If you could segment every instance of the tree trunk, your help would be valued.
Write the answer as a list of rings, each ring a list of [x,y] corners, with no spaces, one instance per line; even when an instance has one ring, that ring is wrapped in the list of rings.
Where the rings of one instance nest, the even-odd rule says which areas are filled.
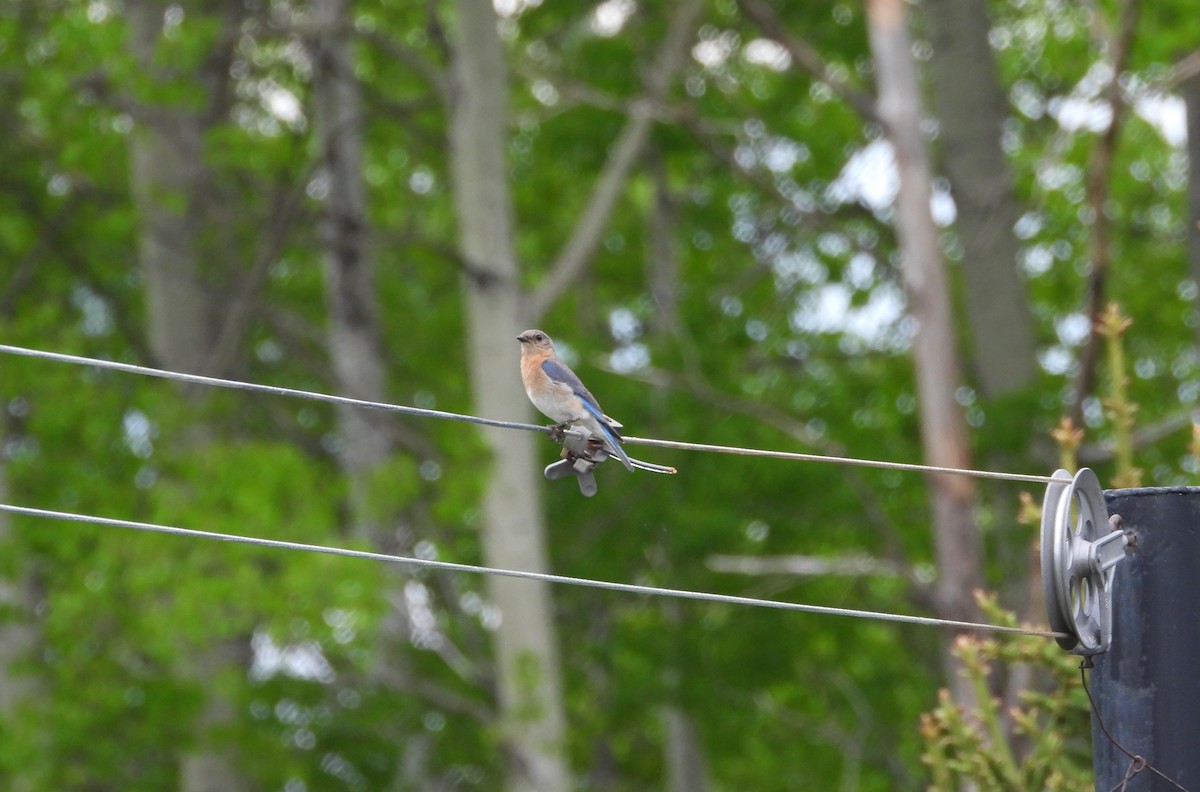
[[[243,676],[252,659],[252,652],[248,638],[221,640],[195,653],[184,662],[183,672],[206,696],[201,712],[194,725],[198,740],[180,757],[180,792],[249,792],[256,787],[241,771],[238,747],[224,734],[241,719],[236,700],[225,691],[229,686],[226,682],[231,676]]]
[[[40,631],[35,613],[39,595],[34,571],[25,565],[10,577],[0,578],[0,607],[8,616],[0,624],[0,719],[5,733],[42,735],[41,729],[30,729],[24,723],[32,714],[21,709],[38,699],[42,679],[29,670],[21,671],[22,665],[31,661],[36,655],[40,641]],[[37,763],[6,761],[0,772],[0,782],[4,788],[16,792],[31,792],[39,787]],[[0,513],[0,548],[6,547],[11,540],[11,520],[8,512]],[[0,502],[10,503],[5,458],[0,453]],[[6,413],[0,413],[0,448],[4,448],[8,431]],[[27,748],[36,745],[28,736],[22,736]]]
[[[963,269],[965,305],[973,344],[972,369],[984,397],[994,398],[1030,385],[1036,373],[1036,353],[1026,290],[1018,265],[1018,242],[1013,231],[1021,210],[1014,193],[1012,178],[1001,142],[1002,126],[1008,111],[1007,100],[999,84],[988,38],[989,24],[985,0],[925,0],[924,22],[935,53],[928,66],[933,80],[933,103],[941,124],[941,161],[957,207],[956,226],[964,248]]]
[[[203,283],[200,264],[198,196],[205,177],[202,162],[203,127],[199,114],[187,108],[160,105],[143,112],[140,125],[131,137],[132,191],[139,217],[138,258],[145,285],[148,340],[157,366],[196,373],[202,372],[213,337],[215,308],[213,296]],[[136,0],[127,4],[131,49],[142,68],[152,76],[156,70],[154,54],[162,33],[164,6],[153,0]]]
[[[328,319],[327,333],[330,359],[339,394],[371,401],[385,401],[385,365],[375,304],[373,266],[368,254],[365,188],[362,173],[362,116],[359,86],[353,70],[348,35],[351,29],[350,0],[314,0],[314,117],[328,192],[321,226]],[[351,509],[357,534],[371,539],[380,528],[369,512],[369,485],[372,472],[390,457],[393,450],[388,415],[383,412],[343,406],[337,411],[342,445],[338,460],[349,478]]]
[[[684,676],[690,673],[687,652],[679,646],[676,639],[669,639],[664,668],[664,677],[670,692],[668,702],[660,709],[663,720],[664,788],[670,792],[705,792],[710,788],[707,758],[692,716],[679,700],[679,692]],[[675,600],[664,600],[661,605],[667,635],[678,635],[687,617],[683,603]]]
[[[1188,213],[1187,228],[1192,275],[1196,283],[1200,286],[1200,69],[1179,84],[1179,88],[1186,104],[1187,134],[1187,150],[1189,167],[1188,182]],[[1200,344],[1200,323],[1196,323],[1197,344]]]
[[[691,716],[680,707],[672,705],[663,708],[666,776],[668,792],[704,792],[709,789],[705,756]]]
[[[132,190],[140,221],[138,258],[145,284],[148,342],[159,367],[203,373],[216,343],[217,296],[203,274],[202,236],[208,175],[201,150],[207,123],[199,112],[187,106],[162,104],[144,109],[131,139]],[[180,757],[180,789],[184,792],[237,792],[253,788],[238,766],[236,745],[223,736],[238,720],[238,708],[219,680],[243,673],[250,660],[248,637],[224,640],[188,656],[181,671],[206,697],[194,726],[196,738]],[[164,5],[154,0],[133,0],[125,5],[129,24],[131,49],[144,72],[154,79],[160,67],[155,55],[163,30]],[[196,423],[179,443],[194,445],[207,442],[208,431]],[[222,84],[209,75],[197,74],[195,78],[207,84]],[[201,391],[191,390],[187,392],[198,401]]]
[[[1104,99],[1112,112],[1110,122],[1097,139],[1088,157],[1085,179],[1085,206],[1091,216],[1087,248],[1088,272],[1085,310],[1093,327],[1100,323],[1104,311],[1109,301],[1106,294],[1112,256],[1113,219],[1107,205],[1111,199],[1117,147],[1121,131],[1130,110],[1122,85],[1122,77],[1128,68],[1141,7],[1140,0],[1122,0],[1118,5],[1119,21],[1103,41],[1102,50],[1111,69],[1111,76],[1104,90]],[[1083,403],[1094,391],[1103,339],[1099,333],[1092,332],[1087,335],[1078,355],[1077,369],[1072,387],[1075,396],[1068,416],[1075,426],[1084,426]]]
[[[948,285],[930,207],[931,178],[919,124],[919,93],[905,17],[904,0],[868,0],[868,23],[879,93],[879,112],[894,150],[899,179],[896,229],[901,249],[902,276],[912,318],[916,320],[913,351],[918,392],[923,456],[929,465],[959,468],[969,467],[966,425],[961,405],[954,398],[962,380],[955,342]],[[935,591],[935,604],[942,618],[969,620],[978,617],[972,594],[983,582],[980,540],[973,519],[975,486],[969,477],[933,474],[928,478],[931,486],[933,527],[938,576]],[[954,670],[954,663],[947,662],[948,682],[957,695],[969,695]]]
[[[314,31],[310,46],[313,63],[314,120],[321,153],[322,172],[328,187],[321,227],[328,322],[327,333],[329,354],[337,391],[341,395],[372,401],[386,401],[386,364],[374,286],[374,263],[370,256],[363,163],[363,117],[359,85],[353,69],[351,38],[351,0],[313,0]],[[341,405],[337,413],[341,444],[337,462],[348,481],[350,532],[384,552],[406,552],[411,548],[393,542],[396,514],[382,513],[374,489],[379,486],[378,471],[395,454],[395,415]],[[388,607],[366,675],[371,686],[396,691],[413,673],[408,657],[410,626],[402,587],[412,577],[402,568],[388,568],[390,584],[380,595]],[[395,777],[402,788],[418,790],[430,788],[425,769],[429,743],[425,734],[406,734],[396,742]]]
[[[680,261],[675,245],[678,209],[668,183],[666,166],[659,146],[651,146],[646,153],[654,187],[654,199],[648,214],[646,233],[647,285],[655,309],[650,320],[651,332],[662,339],[678,332],[680,291]]]
[[[518,375],[516,336],[523,328],[518,266],[514,248],[513,216],[506,176],[507,107],[508,101],[507,71],[492,5],[472,0],[456,0],[457,24],[451,130],[451,169],[459,231],[459,248],[469,271],[465,282],[468,365],[475,413],[529,420],[529,410]],[[492,576],[487,578],[489,595],[503,617],[495,636],[498,695],[502,721],[500,735],[511,758],[508,789],[553,792],[571,787],[564,751],[564,714],[551,595],[549,584]],[[484,562],[492,566],[537,571],[548,569],[533,434],[488,428],[483,430],[491,462],[483,506],[482,537]]]

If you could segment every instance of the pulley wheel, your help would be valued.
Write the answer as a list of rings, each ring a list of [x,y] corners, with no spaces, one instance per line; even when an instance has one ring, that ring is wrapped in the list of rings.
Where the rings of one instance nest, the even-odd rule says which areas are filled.
[[[1110,532],[1109,519],[1099,481],[1091,469],[1083,468],[1073,478],[1067,470],[1057,470],[1046,491],[1041,520],[1041,560],[1044,597],[1051,630],[1067,634],[1056,639],[1062,648],[1077,654],[1088,655],[1105,651],[1112,632],[1111,584],[1114,570],[1097,568],[1093,544]]]

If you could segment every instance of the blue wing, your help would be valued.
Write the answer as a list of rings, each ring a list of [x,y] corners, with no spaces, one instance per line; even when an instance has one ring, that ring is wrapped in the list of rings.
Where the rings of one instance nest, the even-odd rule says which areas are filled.
[[[595,414],[597,418],[598,425],[612,451],[614,451],[623,464],[631,472],[634,468],[632,461],[624,450],[620,442],[619,437],[615,429],[614,430],[597,410]],[[586,400],[583,405],[591,412],[593,408]]]
[[[558,359],[548,359],[542,363],[543,370],[552,381],[568,386],[575,395],[579,397],[584,404],[585,408],[603,423],[601,411],[596,399],[572,370]]]
[[[594,418],[606,441],[628,470],[633,470],[633,464],[620,443],[620,435],[604,415],[596,399],[572,370],[558,359],[547,359],[542,364],[543,370],[552,381],[566,385],[580,400],[585,410]]]

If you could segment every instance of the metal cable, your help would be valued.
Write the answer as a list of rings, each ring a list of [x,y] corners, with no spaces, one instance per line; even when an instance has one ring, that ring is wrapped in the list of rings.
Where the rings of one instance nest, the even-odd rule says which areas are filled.
[[[299,398],[341,405],[380,410],[420,417],[450,420],[500,428],[548,433],[548,427],[524,423],[484,418],[465,414],[372,401],[277,386],[265,385],[154,368],[139,365],[0,344],[0,353],[93,367],[189,383]],[[623,442],[633,445],[800,461],[806,461],[881,469],[956,475],[1034,483],[1049,483],[1055,480],[1049,476],[1010,473],[854,458],[636,437],[622,437]]]
[[[868,467],[882,469],[960,475],[982,478],[1009,480],[1036,483],[1050,483],[1056,480],[1049,476],[954,468],[918,464],[780,451],[767,450],[623,436],[621,441],[627,444],[762,457],[790,460],[822,462],[849,466]]]
[[[173,371],[126,363],[6,345],[0,345],[0,352],[21,356],[92,367],[201,385],[293,397],[340,405],[379,410],[423,417],[474,423],[494,427],[546,432],[546,427],[536,425],[490,419],[445,411],[421,408],[320,393],[285,387],[266,385]]]
[[[1085,657],[1080,664],[1080,675],[1083,688],[1101,732],[1116,749],[1130,759],[1130,764],[1123,779],[1110,792],[1123,792],[1133,777],[1144,770],[1150,771],[1181,792],[1189,792],[1188,789],[1150,763],[1143,757],[1134,753],[1117,741],[1105,724],[1088,683],[1087,670],[1094,667],[1091,657]]]
[[[293,551],[316,553],[456,572],[501,576],[650,596],[666,597],[810,613],[959,629],[1038,636],[1050,638],[1066,637],[1054,631],[954,620],[787,602],[705,592],[605,581],[528,571],[515,570],[387,554],[375,552],[197,530],[157,524],[13,505],[0,503],[0,511],[27,516],[76,522]]]

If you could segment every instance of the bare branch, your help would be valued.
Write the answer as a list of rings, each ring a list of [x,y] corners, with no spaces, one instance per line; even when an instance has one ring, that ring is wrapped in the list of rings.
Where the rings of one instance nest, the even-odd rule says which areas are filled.
[[[547,277],[530,299],[529,311],[535,322],[578,280],[595,252],[626,182],[647,141],[652,121],[649,113],[639,104],[634,107],[630,120],[622,130],[611,150],[603,172],[596,184],[585,208],[565,245],[558,255]]]
[[[1108,51],[1112,53],[1112,75],[1107,91],[1112,120],[1093,151],[1088,164],[1086,183],[1086,202],[1092,218],[1088,257],[1091,269],[1088,282],[1087,311],[1093,326],[1098,320],[1106,302],[1105,289],[1112,254],[1110,239],[1112,224],[1106,206],[1110,198],[1113,163],[1120,131],[1128,109],[1120,84],[1121,75],[1127,69],[1140,7],[1139,0],[1124,0],[1121,9],[1120,28],[1114,41],[1109,42]],[[1075,425],[1082,425],[1083,400],[1094,390],[1100,343],[1097,333],[1089,333],[1080,354],[1078,370],[1074,385],[1075,400],[1070,415]]]
[[[1131,438],[1131,445],[1135,450],[1148,447],[1186,428],[1191,427],[1196,420],[1196,414],[1189,409],[1167,416],[1152,424],[1144,426],[1134,432]],[[1082,464],[1094,465],[1111,461],[1115,455],[1115,445],[1110,441],[1096,443],[1088,443],[1081,446],[1077,453],[1077,459]]]
[[[355,33],[381,49],[389,57],[403,64],[415,73],[420,75],[433,89],[437,97],[443,106],[448,104],[450,93],[450,80],[444,70],[411,47],[393,37],[373,30],[365,31],[355,29]]]
[[[468,716],[482,723],[492,723],[495,719],[495,712],[486,704],[478,701],[432,681],[427,675],[417,678],[411,672],[391,670],[383,676],[383,681],[387,687],[396,691],[406,693],[430,705],[446,711]]]
[[[538,289],[528,298],[528,315],[536,322],[578,279],[594,255],[625,185],[648,140],[654,121],[654,105],[662,101],[674,76],[687,60],[688,44],[704,4],[698,0],[689,0],[678,6],[669,26],[664,46],[646,78],[646,96],[632,105],[630,117],[611,149],[603,171],[594,185],[587,204],[567,241],[551,266],[549,273]]]
[[[739,162],[735,154],[735,146],[724,144],[720,137],[722,133],[706,120],[701,118],[693,110],[681,107],[673,110],[671,118],[716,160],[731,171],[739,174],[746,178],[750,184],[765,194],[794,206],[794,202],[784,193],[776,179],[762,169],[750,168]],[[858,201],[839,207],[837,218],[825,211],[811,211],[804,214],[804,222],[815,229],[832,229],[838,224],[834,221],[847,218],[874,219],[873,213]]]
[[[1178,60],[1171,68],[1163,86],[1164,90],[1169,90],[1200,75],[1200,49],[1196,49]]]
[[[709,569],[718,572],[752,575],[767,575],[778,574],[805,577],[840,576],[857,577],[905,577],[915,581],[918,575],[914,570],[890,560],[874,558],[864,554],[828,557],[801,555],[771,556],[715,555],[709,557],[706,563]]]
[[[257,313],[262,291],[266,284],[271,265],[275,263],[303,207],[304,187],[311,177],[313,168],[309,167],[297,183],[281,184],[273,197],[270,219],[258,253],[249,270],[240,282],[225,314],[215,341],[204,364],[204,371],[216,374],[227,371],[237,358],[240,345]]]
[[[765,35],[783,47],[791,57],[793,63],[827,85],[866,121],[880,123],[874,99],[870,94],[858,88],[830,69],[815,49],[802,40],[793,36],[771,8],[759,0],[737,0],[739,7]]]
[[[40,230],[28,250],[11,268],[11,276],[7,284],[0,288],[0,317],[12,317],[17,302],[32,282],[36,271],[45,253],[54,246],[54,242],[68,224],[74,220],[75,212],[82,198],[81,191],[77,189],[70,193],[65,201],[46,219],[37,218]],[[25,203],[34,204],[27,199]]]

